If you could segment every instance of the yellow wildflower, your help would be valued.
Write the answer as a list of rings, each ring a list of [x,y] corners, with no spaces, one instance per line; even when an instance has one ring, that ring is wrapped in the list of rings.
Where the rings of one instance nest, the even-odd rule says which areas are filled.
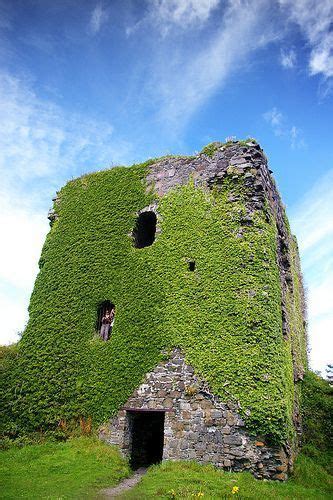
[[[239,490],[239,487],[238,486],[234,486],[232,489],[232,494],[237,494]]]

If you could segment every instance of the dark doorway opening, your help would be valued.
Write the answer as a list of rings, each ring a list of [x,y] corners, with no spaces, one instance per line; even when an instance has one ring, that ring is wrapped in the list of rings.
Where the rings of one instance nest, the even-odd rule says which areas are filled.
[[[189,270],[189,271],[193,272],[195,269],[195,261],[190,261],[188,262]]]
[[[133,231],[134,245],[137,248],[143,248],[152,245],[155,239],[156,227],[157,219],[155,213],[151,211],[147,211],[139,214],[138,219],[137,217],[136,225]]]
[[[108,300],[103,302],[98,306],[96,328],[98,332],[101,336],[104,341],[108,340],[110,336],[112,329],[114,321],[115,309],[115,305],[110,301]],[[106,322],[102,320],[108,315],[110,316],[109,327],[107,328],[102,324]]]
[[[162,459],[163,455],[164,431],[165,411],[128,411],[129,424],[129,428],[131,435],[131,450],[130,465],[135,470],[141,467],[147,467],[153,464],[159,463]]]

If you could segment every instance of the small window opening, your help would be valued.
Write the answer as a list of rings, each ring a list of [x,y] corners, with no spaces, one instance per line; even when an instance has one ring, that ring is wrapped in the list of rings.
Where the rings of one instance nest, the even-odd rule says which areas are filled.
[[[194,271],[195,269],[195,261],[189,261],[188,264],[189,271]]]
[[[131,448],[130,465],[135,470],[141,467],[146,467],[161,462],[163,457],[164,433],[164,427],[165,415],[164,411],[137,411],[127,412],[129,425]]]
[[[108,301],[104,301],[99,307],[98,309],[97,330],[102,340],[105,341],[109,340],[113,327],[115,316],[115,306],[112,302]]]
[[[134,243],[135,248],[143,248],[152,245],[155,239],[156,227],[157,219],[155,213],[151,211],[147,211],[139,214],[138,219],[137,217],[136,225],[133,231]]]

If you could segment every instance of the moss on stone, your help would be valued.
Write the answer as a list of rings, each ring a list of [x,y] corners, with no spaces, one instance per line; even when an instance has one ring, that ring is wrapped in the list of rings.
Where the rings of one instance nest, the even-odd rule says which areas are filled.
[[[252,138],[247,138],[249,139],[241,140],[230,140],[223,143],[217,141],[210,143],[203,148],[200,153],[210,157],[213,157],[216,152],[220,149],[225,149],[225,148],[237,145],[240,146],[246,146],[249,144],[247,143],[252,143],[257,144],[257,143],[256,139]]]
[[[224,143],[218,142],[212,142],[204,147],[201,151],[200,154],[203,154],[207,156],[212,157],[218,149],[220,149],[223,144]]]

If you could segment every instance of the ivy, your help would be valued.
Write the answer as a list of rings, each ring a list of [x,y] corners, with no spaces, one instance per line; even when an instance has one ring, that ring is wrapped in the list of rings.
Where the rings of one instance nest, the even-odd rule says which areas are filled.
[[[195,187],[193,182],[173,189],[159,200],[152,191],[146,192],[145,177],[151,161],[131,168],[119,167],[87,175],[68,183],[59,193],[59,202],[55,208],[59,216],[47,236],[40,261],[41,267],[30,302],[30,318],[11,369],[15,374],[6,388],[7,400],[11,402],[11,418],[23,430],[45,429],[57,425],[59,421],[91,416],[96,424],[101,424],[115,414],[150,370],[176,345],[182,349],[189,364],[206,379],[214,393],[226,401],[237,401],[250,433],[267,436],[274,442],[280,442],[291,436],[294,389],[290,340],[283,340],[282,329],[280,280],[276,254],[277,231],[273,216],[268,223],[263,211],[254,212],[251,225],[243,226],[246,190],[241,177],[227,176],[221,188],[211,190]],[[140,249],[134,248],[131,235],[138,211],[153,202],[157,202],[159,233],[153,245]],[[103,343],[95,330],[98,305],[107,299],[116,305],[116,318],[110,341]],[[239,195],[237,201],[229,202],[230,191]],[[195,261],[195,271],[188,271],[188,260]]]

